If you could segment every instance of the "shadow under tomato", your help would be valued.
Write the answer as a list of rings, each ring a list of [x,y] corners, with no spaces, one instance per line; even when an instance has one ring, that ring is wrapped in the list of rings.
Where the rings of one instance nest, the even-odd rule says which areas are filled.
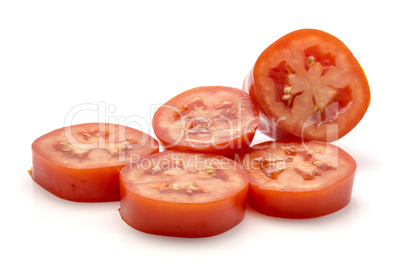
[[[221,248],[223,250],[227,250],[229,246],[234,248],[241,244],[238,235],[242,235],[246,230],[246,223],[247,215],[244,220],[234,227],[223,233],[213,236],[196,238],[178,237],[158,235],[151,234],[139,231],[130,226],[123,221],[119,227],[120,246],[129,249],[135,249],[140,242],[144,249],[154,250],[156,246],[159,252],[174,253],[181,251],[187,254],[201,254],[210,252],[211,246],[218,250]]]
[[[249,206],[247,208],[247,214],[250,218],[258,220],[257,222],[265,222],[269,225],[271,229],[276,226],[283,228],[306,230],[329,229],[335,228],[338,230],[346,229],[354,224],[357,219],[361,216],[361,212],[359,208],[359,203],[357,198],[352,197],[350,203],[343,208],[337,211],[330,214],[318,217],[301,219],[285,218],[268,216],[260,213],[254,210]]]
[[[32,183],[31,194],[26,194],[27,196],[31,195],[31,211],[35,218],[43,222],[43,226],[50,226],[56,230],[67,230],[70,232],[95,233],[104,234],[116,233],[115,228],[117,222],[120,216],[118,210],[119,206],[119,202],[102,202],[94,203],[69,201],[58,197],[45,190],[31,179]]]
[[[356,148],[352,145],[348,144],[344,144],[341,142],[337,142],[336,145],[340,147],[344,150],[350,155],[354,158],[357,164],[357,172],[356,177],[359,177],[359,173],[363,173],[377,171],[384,163],[387,160],[383,158],[378,158],[378,151],[373,148],[371,145],[370,148],[365,147],[361,148]]]

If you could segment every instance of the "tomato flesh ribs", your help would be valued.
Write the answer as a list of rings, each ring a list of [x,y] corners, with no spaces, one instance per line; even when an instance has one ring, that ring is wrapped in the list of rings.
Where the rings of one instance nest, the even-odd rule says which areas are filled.
[[[102,202],[119,200],[119,170],[131,161],[159,152],[159,146],[157,141],[146,134],[131,128],[113,124],[97,123],[87,123],[61,128],[44,135],[35,140],[32,145],[33,164],[30,173],[34,181],[53,194],[63,199],[81,202]]]
[[[298,141],[272,141],[255,145],[242,153],[238,160],[248,172],[250,177],[250,182],[248,202],[251,207],[257,211],[267,215],[288,218],[310,218],[325,215],[337,211],[344,207],[350,202],[356,166],[355,162],[351,156],[341,149],[329,143],[311,141],[302,143]]]
[[[301,137],[309,140],[332,141],[339,139],[350,131],[361,119],[365,113],[370,103],[370,92],[367,80],[362,69],[356,59],[345,45],[335,37],[322,31],[310,29],[303,29],[291,33],[283,37],[271,45],[260,55],[253,68],[246,78],[243,88],[249,93],[261,110],[262,121],[266,123],[262,132],[276,139],[286,139],[292,137]]]
[[[249,146],[254,136],[259,123],[258,109],[256,105],[248,95],[238,89],[234,88],[219,86],[209,86],[205,87],[198,87],[184,92],[171,99],[159,108],[156,112],[153,118],[153,125],[156,136],[160,139],[161,143],[168,149],[186,150],[219,154],[228,156],[232,155],[239,150]]]
[[[248,185],[248,176],[241,166],[230,159],[223,156],[190,152],[166,151],[142,159],[125,167],[121,170],[120,181],[121,194],[120,211],[121,217],[127,224],[140,231],[152,234],[181,237],[207,237],[222,233],[232,228],[243,220],[247,201]]]

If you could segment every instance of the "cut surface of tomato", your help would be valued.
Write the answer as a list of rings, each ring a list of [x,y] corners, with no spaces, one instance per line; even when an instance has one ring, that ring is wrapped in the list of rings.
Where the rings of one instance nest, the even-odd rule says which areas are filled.
[[[191,89],[176,96],[160,107],[156,112],[153,118],[153,127],[156,135],[164,146],[168,149],[173,149],[206,152],[216,154],[229,155],[249,146],[255,134],[259,121],[258,109],[256,105],[248,95],[239,89],[220,86],[206,86]]]
[[[308,218],[322,216],[337,211],[344,207],[350,202],[356,168],[356,164],[353,158],[343,150],[336,146],[328,143],[311,141],[302,143],[298,141],[271,141],[252,146],[239,156],[238,160],[248,172],[250,177],[250,184],[248,202],[251,207],[257,211],[266,215],[289,218]]]
[[[166,151],[143,158],[122,168],[120,175],[120,186],[121,190],[120,213],[122,218],[127,224],[140,231],[152,234],[181,237],[205,237],[220,234],[234,227],[243,220],[247,201],[248,183],[248,176],[241,166],[230,159],[223,156],[190,152]]]
[[[55,130],[40,137],[33,142],[32,146],[33,164],[30,173],[34,181],[44,188],[58,197],[72,201],[87,202],[96,202],[115,201],[119,200],[119,170],[131,161],[136,160],[159,151],[159,146],[157,141],[148,135],[135,129],[115,124],[99,123],[86,123],[66,127]]]
[[[370,92],[368,82],[362,69],[355,57],[342,41],[323,31],[311,29],[303,29],[289,33],[278,40],[264,50],[247,76],[242,89],[249,93],[260,108],[262,120],[261,128],[262,132],[273,138],[282,139],[301,137],[307,140],[334,141],[342,137],[354,128],[362,118],[370,104]]]

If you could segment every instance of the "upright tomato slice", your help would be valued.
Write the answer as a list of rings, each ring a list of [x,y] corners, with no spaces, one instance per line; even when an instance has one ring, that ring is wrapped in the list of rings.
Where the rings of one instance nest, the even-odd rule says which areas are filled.
[[[234,88],[218,86],[210,86],[208,87],[199,87],[184,92],[178,95],[167,102],[157,110],[153,118],[153,125],[155,133],[165,147],[171,149],[198,151],[224,155],[230,155],[250,145],[259,122],[258,108],[248,95],[238,89]]]
[[[248,176],[241,166],[228,158],[216,155],[186,152],[167,151],[144,158],[123,168],[121,172],[121,201],[120,212],[123,220],[135,229],[148,233],[161,235],[183,237],[204,237],[216,235],[225,232],[241,222],[244,217],[247,200],[248,184]]]
[[[365,114],[370,102],[370,92],[368,82],[360,65],[348,48],[337,38],[327,33],[318,30],[304,29],[289,33],[272,44],[260,55],[251,71],[247,76],[243,88],[250,94],[261,110],[262,124],[262,132],[273,138],[282,139],[301,137],[308,140],[334,141],[342,137],[354,128]]]
[[[250,175],[250,184],[248,201],[250,206],[257,211],[267,215],[290,218],[308,218],[322,216],[336,211],[344,207],[350,202],[356,166],[354,159],[343,150],[329,143],[311,141],[303,143],[295,141],[270,141],[253,146],[244,152],[240,157],[240,162]]]
[[[57,129],[40,137],[33,142],[32,146],[33,164],[30,173],[34,181],[53,194],[61,198],[73,201],[86,202],[102,202],[119,200],[119,170],[130,162],[159,151],[158,142],[148,135],[135,129],[114,124],[96,123],[86,123]]]

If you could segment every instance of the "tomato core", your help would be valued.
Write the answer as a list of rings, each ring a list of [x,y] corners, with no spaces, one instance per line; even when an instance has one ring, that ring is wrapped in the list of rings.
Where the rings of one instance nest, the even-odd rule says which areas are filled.
[[[327,82],[326,73],[336,66],[336,57],[330,53],[324,54],[318,45],[304,49],[305,62],[304,67],[305,70],[301,73],[299,72],[284,60],[277,66],[271,69],[268,75],[272,80],[275,86],[276,92],[276,100],[284,105],[291,112],[293,112],[293,105],[299,100],[313,109],[311,120],[317,125],[323,122],[328,122],[336,120],[339,114],[345,112],[352,102],[352,91],[349,85],[341,87],[335,86]]]

